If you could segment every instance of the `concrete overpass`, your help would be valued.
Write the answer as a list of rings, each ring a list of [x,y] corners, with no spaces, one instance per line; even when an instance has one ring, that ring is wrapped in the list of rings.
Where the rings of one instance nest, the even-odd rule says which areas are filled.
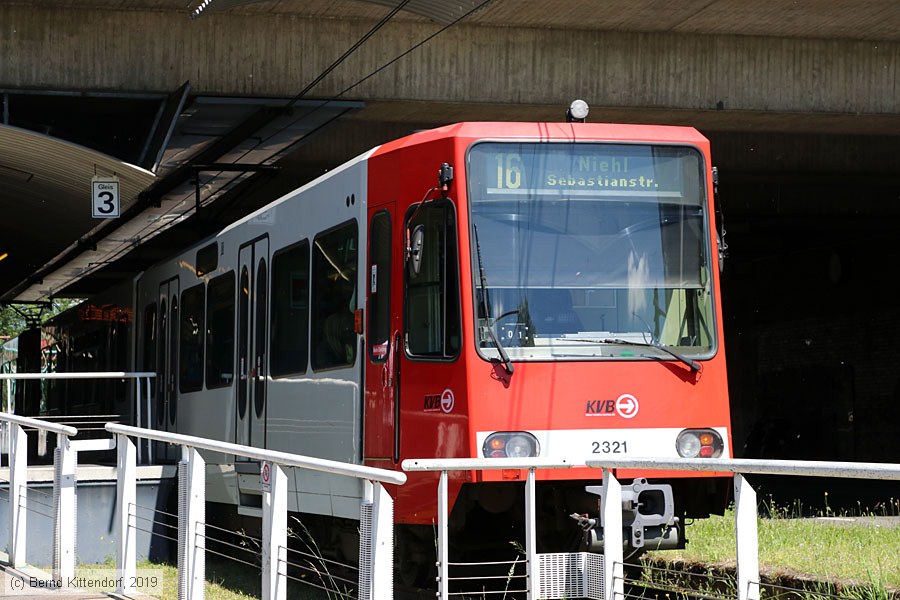
[[[886,416],[900,417],[900,381],[892,371],[900,353],[887,341],[900,331],[900,314],[886,288],[899,253],[892,242],[900,201],[900,3],[874,0],[688,0],[681,2],[586,0],[412,0],[301,98],[297,96],[389,15],[395,1],[321,0],[213,0],[195,19],[184,0],[82,0],[29,2],[0,0],[0,86],[4,95],[3,123],[11,136],[0,147],[0,197],[9,257],[0,263],[0,299],[11,301],[93,293],[170,251],[173,245],[194,239],[374,145],[412,130],[466,119],[559,120],[572,98],[584,98],[592,106],[590,120],[690,124],[710,137],[720,171],[731,255],[724,281],[728,335],[736,413],[747,425],[733,441],[753,440],[758,455],[780,448],[791,455],[822,447],[845,458],[875,459],[879,451],[900,452]],[[142,168],[106,166],[133,174],[125,217],[113,226],[84,217],[52,219],[88,202],[89,182],[102,158],[78,155],[84,148]],[[257,140],[280,135],[279,147],[257,161],[279,171],[230,173],[202,171],[204,163],[236,162]],[[28,185],[53,176],[60,163],[74,166],[68,184],[33,193]],[[76,148],[23,143],[33,134],[77,144]],[[827,409],[807,401],[785,415],[788,398],[827,397]],[[192,209],[199,176],[200,217]],[[168,224],[148,231],[147,222]]]

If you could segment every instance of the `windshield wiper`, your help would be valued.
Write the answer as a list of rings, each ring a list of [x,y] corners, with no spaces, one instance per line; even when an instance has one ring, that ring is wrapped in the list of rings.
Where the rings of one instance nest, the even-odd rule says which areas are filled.
[[[584,342],[588,343],[618,345],[654,348],[668,354],[681,362],[690,368],[692,372],[698,372],[702,370],[701,364],[681,354],[658,342],[636,342],[617,338],[605,339],[575,338],[568,337],[564,338],[559,338],[567,341]]]
[[[478,262],[479,276],[479,284],[481,296],[482,309],[485,317],[488,321],[487,331],[492,342],[499,354],[502,363],[508,375],[512,375],[514,369],[509,357],[501,343],[497,338],[493,330],[493,323],[490,322],[490,312],[487,300],[487,290],[477,230],[477,225],[473,224],[476,246],[476,253]]]

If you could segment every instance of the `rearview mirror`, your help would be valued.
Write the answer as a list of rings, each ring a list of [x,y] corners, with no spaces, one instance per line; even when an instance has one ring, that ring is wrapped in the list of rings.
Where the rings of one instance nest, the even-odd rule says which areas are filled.
[[[412,275],[418,275],[421,269],[422,255],[424,242],[425,228],[424,224],[420,224],[413,229],[410,238],[410,243],[408,261]]]

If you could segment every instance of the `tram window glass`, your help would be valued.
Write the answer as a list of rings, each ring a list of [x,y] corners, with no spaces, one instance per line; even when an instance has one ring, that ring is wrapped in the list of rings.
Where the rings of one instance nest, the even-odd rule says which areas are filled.
[[[373,361],[380,362],[386,360],[389,349],[390,325],[390,301],[391,287],[390,283],[391,259],[391,226],[390,215],[387,211],[376,213],[371,222],[370,239],[369,314],[369,326],[368,335],[370,356]]]
[[[411,356],[439,359],[449,359],[458,355],[461,343],[459,280],[455,214],[451,203],[440,201],[423,206],[412,213],[406,227],[413,232],[422,225],[424,232],[418,269],[406,268],[406,313],[407,351]]]
[[[234,272],[230,271],[209,281],[207,288],[206,309],[207,318],[206,341],[206,385],[208,389],[228,386],[232,383],[234,375],[234,362],[235,276]]]
[[[196,271],[198,277],[211,272],[217,268],[218,248],[218,242],[214,242],[197,251],[196,256]]]
[[[357,303],[356,293],[358,236],[356,220],[317,236],[314,241],[313,268],[312,368],[316,370],[352,365],[355,361],[357,342],[354,327],[354,314]]]
[[[200,284],[185,290],[181,296],[181,313],[179,344],[179,390],[183,392],[196,391],[202,388],[203,380],[203,358],[204,350],[203,345],[204,323],[204,285]]]
[[[270,368],[270,373],[274,377],[305,373],[308,360],[309,306],[309,242],[305,240],[298,244],[275,254],[272,263],[273,275],[272,288]]]

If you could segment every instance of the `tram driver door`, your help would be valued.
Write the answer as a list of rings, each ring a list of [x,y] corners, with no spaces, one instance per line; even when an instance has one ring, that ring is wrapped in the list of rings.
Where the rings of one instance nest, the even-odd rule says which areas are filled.
[[[239,254],[238,327],[238,370],[235,443],[266,448],[266,387],[268,363],[267,355],[268,263],[269,240],[263,237],[241,247]],[[236,456],[236,462],[249,461]]]
[[[177,432],[177,412],[178,390],[177,365],[178,335],[179,283],[177,276],[160,284],[158,299],[159,312],[156,350],[157,390],[154,428],[161,431]],[[171,444],[159,443],[154,450],[154,456],[165,461],[176,461],[180,459],[179,447]]]

